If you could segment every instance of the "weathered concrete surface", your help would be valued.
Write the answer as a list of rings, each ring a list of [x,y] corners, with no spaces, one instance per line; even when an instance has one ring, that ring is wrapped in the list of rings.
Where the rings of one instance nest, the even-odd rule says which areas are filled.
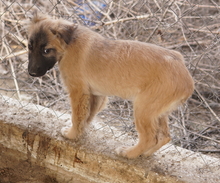
[[[17,101],[6,97],[0,96],[0,147],[1,149],[0,158],[11,156],[12,162],[0,160],[0,181],[2,177],[1,171],[6,169],[8,164],[13,165],[13,161],[19,171],[19,162],[26,162],[31,169],[36,168],[39,172],[40,177],[46,177],[40,181],[45,182],[46,178],[48,183],[57,182],[63,183],[68,182],[84,183],[88,182],[141,183],[174,183],[178,182],[201,183],[215,183],[220,182],[220,160],[199,153],[195,153],[172,145],[167,145],[153,156],[148,158],[142,157],[133,160],[129,160],[116,156],[114,152],[115,148],[121,145],[131,145],[135,143],[133,139],[122,132],[114,130],[114,135],[109,127],[96,118],[88,129],[86,133],[78,142],[74,142],[64,139],[60,134],[60,129],[65,125],[70,125],[70,115],[50,110],[44,107]]]

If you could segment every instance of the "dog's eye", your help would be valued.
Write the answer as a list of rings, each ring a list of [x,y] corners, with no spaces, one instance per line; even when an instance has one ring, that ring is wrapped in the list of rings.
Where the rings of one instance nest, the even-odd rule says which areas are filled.
[[[33,46],[30,44],[28,44],[28,48],[29,50],[33,50]]]
[[[49,54],[51,50],[52,49],[44,49],[43,52],[45,54]]]

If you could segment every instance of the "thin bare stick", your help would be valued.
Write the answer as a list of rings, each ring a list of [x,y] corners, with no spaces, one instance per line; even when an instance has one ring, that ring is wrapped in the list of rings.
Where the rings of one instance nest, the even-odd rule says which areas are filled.
[[[210,140],[219,144],[220,144],[220,141],[217,140],[209,137],[207,136],[202,135],[196,132],[195,132],[188,130],[187,129],[188,132],[200,137],[202,137],[202,138]]]
[[[200,152],[209,153],[220,153],[220,150],[211,149],[213,150],[207,149],[197,149],[196,151]]]
[[[181,125],[183,126],[183,130],[184,136],[187,136],[186,127],[185,121],[184,114],[182,107],[179,107],[180,117]]]
[[[162,21],[165,17],[167,13],[168,11],[169,13],[169,8],[172,6],[175,1],[176,0],[172,0],[169,5],[164,12],[162,16],[163,17],[161,17],[159,22],[150,35],[146,40],[146,42],[149,42],[152,37],[158,29]]]
[[[206,33],[213,34],[219,34],[220,32],[220,30],[214,31],[207,30],[201,29],[189,28],[189,30],[193,31]]]
[[[16,76],[13,64],[11,59],[9,59],[9,62],[12,74],[14,82],[16,89],[17,95],[19,100],[21,100],[20,91],[16,77]]]
[[[11,59],[11,58],[25,54],[29,51],[25,50],[21,50],[23,51],[19,51],[14,53],[8,54],[5,56],[0,57],[0,60],[7,59]]]
[[[220,6],[214,6],[206,5],[202,5],[190,3],[186,4],[188,3],[183,3],[179,1],[175,2],[178,3],[178,4],[192,7],[193,5],[193,7],[204,8],[209,8],[220,9]]]
[[[161,11],[161,8],[157,1],[158,0],[154,0],[154,2],[160,11]]]
[[[150,17],[150,15],[148,14],[144,15],[141,15],[133,17],[124,18],[110,21],[108,22],[104,22],[104,25],[108,25],[118,23],[127,21],[134,20],[146,19]]]
[[[15,86],[17,93],[18,99],[21,100],[20,92],[18,84],[16,77],[16,76],[13,64],[11,58],[7,59],[9,60],[9,66],[10,64],[11,71],[13,78]],[[3,37],[3,39],[1,39],[6,41],[2,41],[2,48],[4,48],[8,56],[9,55],[10,55],[9,51],[9,47],[6,46],[6,44],[9,45],[8,41],[7,41],[6,37]]]
[[[196,82],[196,84],[204,86],[208,88],[217,89],[215,90],[220,90],[220,87],[215,86],[213,85],[209,85],[206,83],[205,83],[195,80]],[[220,104],[219,103],[219,105],[220,105]]]
[[[183,29],[183,24],[184,24],[182,20],[180,19],[181,25],[181,29],[183,37],[186,43],[192,52],[194,53],[194,51],[188,41],[185,35],[184,28]],[[180,15],[180,17],[182,16],[181,13],[181,11],[179,7],[176,2],[174,3],[179,11]]]
[[[92,7],[97,11],[106,17],[107,17],[107,18],[110,22],[112,19],[109,15],[109,14],[104,12],[91,1],[89,0],[87,0]],[[113,35],[116,40],[117,38],[116,30],[114,26],[114,24],[112,27],[113,31]]]
[[[203,69],[199,68],[196,68],[205,74],[206,75],[213,79],[213,81],[214,81],[220,85],[220,81],[210,74]]]
[[[204,98],[196,88],[195,91],[196,91],[198,95],[205,104],[208,109],[209,109],[212,114],[218,121],[220,124],[220,119],[216,114],[211,108]]]
[[[200,45],[205,45],[210,43],[210,41],[196,41],[198,42],[192,41],[188,41],[187,43],[185,42],[180,42],[176,44],[168,43],[161,45],[167,48],[172,49],[180,47],[187,46],[188,48],[189,44],[191,46],[195,46],[199,44]]]

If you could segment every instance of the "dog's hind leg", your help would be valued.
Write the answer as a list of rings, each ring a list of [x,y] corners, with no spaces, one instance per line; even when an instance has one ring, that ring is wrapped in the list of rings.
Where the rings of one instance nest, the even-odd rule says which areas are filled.
[[[157,139],[158,141],[156,145],[144,153],[145,156],[149,156],[153,154],[156,151],[161,148],[161,147],[169,142],[171,138],[170,139],[170,135],[168,123],[168,115],[165,115],[159,118],[159,122],[158,126],[159,128],[157,134]]]
[[[141,125],[144,123],[139,119],[138,118],[135,122],[138,133],[139,140],[138,142],[135,146],[131,147],[125,147],[123,146],[116,149],[116,153],[119,155],[129,158],[135,158],[139,156],[149,149],[153,148],[157,143],[156,132],[156,125],[153,123],[156,123],[156,119],[150,118],[146,118],[145,117],[144,122],[146,125]]]
[[[165,141],[168,142],[169,137],[168,138],[168,139],[164,141],[162,132],[163,133],[167,134],[164,136],[169,136],[167,125],[166,124],[167,122],[165,116],[164,118],[160,118],[162,115],[166,113],[168,108],[169,104],[164,101],[158,96],[150,96],[149,97],[147,93],[142,93],[142,95],[139,95],[134,102],[134,111],[135,123],[137,131],[138,131],[139,141],[135,146],[131,147],[119,147],[116,151],[117,154],[129,158],[135,158],[142,154],[143,154],[148,151],[150,152],[147,154],[152,154],[155,150],[159,149],[163,144],[164,146]],[[160,128],[160,122],[162,125]],[[161,128],[165,128],[163,129],[159,129]]]

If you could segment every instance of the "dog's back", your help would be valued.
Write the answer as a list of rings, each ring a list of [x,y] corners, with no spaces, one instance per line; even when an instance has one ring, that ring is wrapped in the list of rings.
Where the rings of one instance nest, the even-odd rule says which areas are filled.
[[[155,45],[136,41],[118,40],[112,40],[106,39],[94,32],[88,29],[82,28],[82,30],[79,28],[76,41],[72,43],[73,47],[77,46],[81,53],[80,61],[81,73],[88,84],[91,90],[94,94],[105,95],[115,95],[124,98],[132,99],[140,92],[145,90],[152,91],[154,87],[156,92],[151,92],[156,95],[165,95],[168,97],[168,92],[173,98],[179,91],[180,95],[185,95],[181,98],[188,98],[191,94],[193,90],[193,81],[185,65],[182,55],[178,52],[160,47]],[[85,42],[85,40],[90,40],[83,44],[77,44],[77,42]],[[69,68],[70,72],[76,68]],[[70,57],[73,58],[75,53]],[[71,60],[67,61],[71,63]],[[72,49],[71,44],[70,47]]]

